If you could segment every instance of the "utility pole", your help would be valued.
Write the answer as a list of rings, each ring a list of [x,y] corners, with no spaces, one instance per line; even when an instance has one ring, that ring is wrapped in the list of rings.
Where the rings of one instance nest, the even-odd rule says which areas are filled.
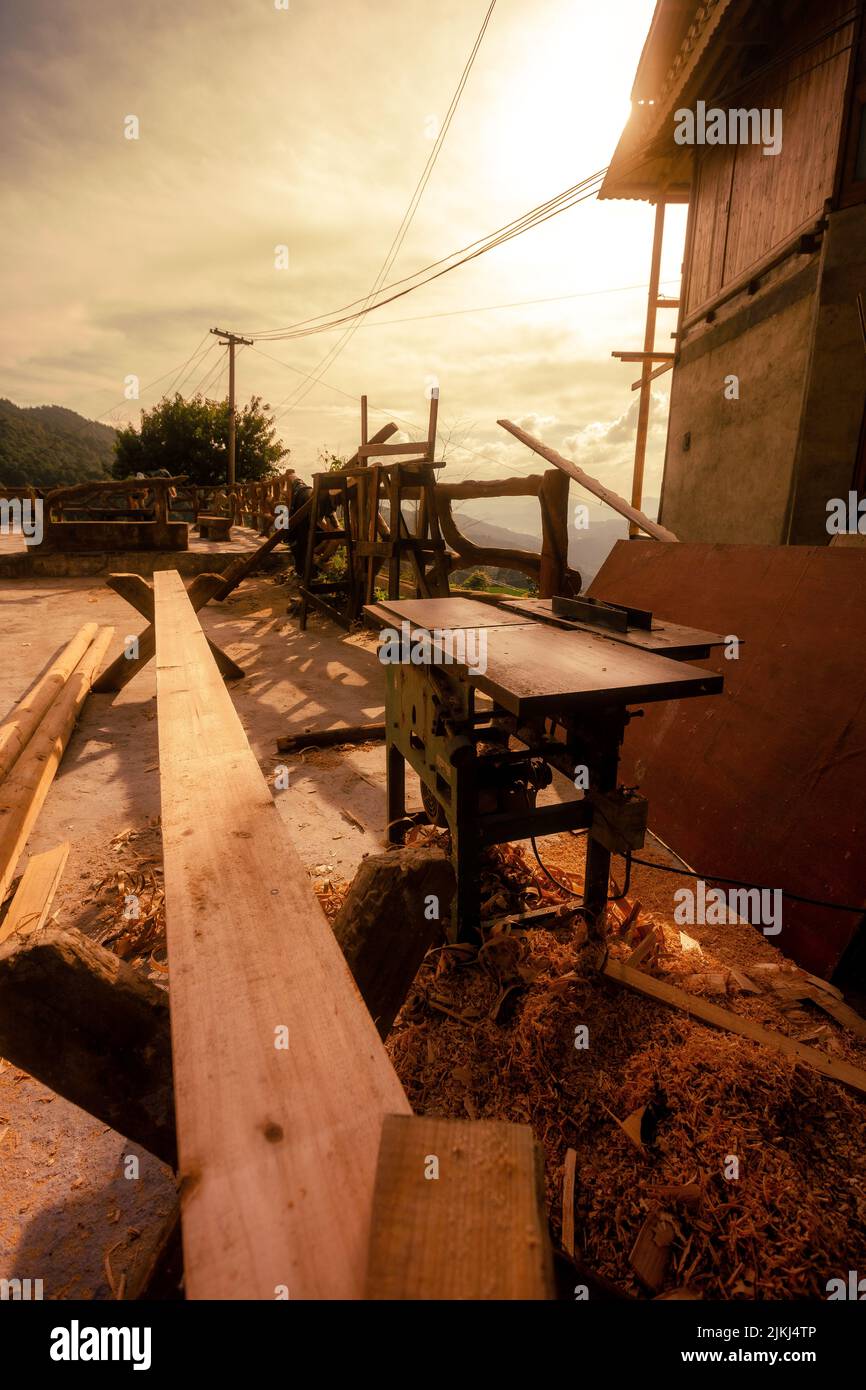
[[[213,328],[209,331],[220,339],[221,344],[229,347],[229,427],[228,450],[227,484],[230,488],[235,482],[236,422],[235,399],[235,348],[237,344],[252,345],[252,341],[218,328]]]

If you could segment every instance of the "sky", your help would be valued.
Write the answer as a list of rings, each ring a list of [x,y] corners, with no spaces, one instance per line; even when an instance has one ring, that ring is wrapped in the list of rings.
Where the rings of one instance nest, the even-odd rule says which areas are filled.
[[[335,309],[368,293],[399,226],[484,17],[485,0],[149,0],[5,0],[0,19],[0,116],[4,133],[0,275],[6,329],[0,349],[0,393],[23,405],[57,403],[111,423],[136,422],[167,387],[226,394],[226,354],[207,331],[268,332]],[[275,408],[292,467],[309,477],[321,448],[347,455],[359,443],[359,396],[369,397],[371,430],[393,417],[423,429],[431,379],[440,389],[440,441],[449,480],[538,471],[542,462],[495,425],[500,416],[519,422],[619,491],[629,494],[637,394],[629,389],[638,369],[611,359],[613,348],[642,348],[653,212],[647,203],[590,200],[367,317],[320,380],[299,400],[299,388],[338,338],[334,333],[243,348],[237,358],[238,400],[257,393]],[[608,163],[628,114],[631,85],[654,0],[498,0],[454,118],[389,280],[398,279],[499,227]],[[658,497],[666,423],[668,377],[660,378],[651,418],[645,497]],[[685,210],[669,208],[662,269],[663,290],[677,293]],[[488,519],[512,526],[525,502],[496,503]],[[676,315],[661,313],[657,346],[668,347]],[[139,401],[124,399],[125,381],[134,375],[142,387]]]

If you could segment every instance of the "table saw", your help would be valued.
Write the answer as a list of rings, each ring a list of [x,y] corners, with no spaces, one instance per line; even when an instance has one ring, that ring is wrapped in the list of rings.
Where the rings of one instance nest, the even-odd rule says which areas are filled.
[[[387,838],[398,843],[406,829],[405,770],[407,762],[419,776],[427,817],[448,829],[457,884],[448,935],[453,939],[472,936],[480,927],[480,873],[482,852],[491,845],[576,830],[588,833],[583,905],[591,937],[603,935],[611,853],[628,854],[644,845],[648,802],[634,789],[618,787],[619,752],[627,723],[643,712],[632,707],[651,702],[717,694],[723,689],[723,676],[688,664],[726,641],[722,636],[661,621],[647,612],[587,599],[519,600],[497,605],[460,597],[385,600],[365,607],[367,621],[384,633],[400,633],[403,646],[379,647],[382,658],[399,649],[402,657],[386,661]],[[555,768],[579,789],[568,801],[537,805],[538,793],[551,784]],[[413,645],[427,655],[419,664],[409,657]]]

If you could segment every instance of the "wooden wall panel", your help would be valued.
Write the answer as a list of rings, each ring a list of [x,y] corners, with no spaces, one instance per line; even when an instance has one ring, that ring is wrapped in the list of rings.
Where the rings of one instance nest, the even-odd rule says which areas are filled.
[[[859,634],[866,630],[866,551],[841,547],[672,544],[644,541],[617,543],[589,590],[602,599],[651,609],[658,617],[742,638],[739,660],[726,660],[720,650],[698,664],[724,674],[724,696],[651,707],[626,730],[621,777],[625,784],[639,784],[650,801],[650,825],[703,875],[723,874],[825,901],[866,907],[866,859],[862,853],[866,818],[866,682]],[[830,975],[863,918],[785,899],[782,933],[771,940],[810,971]]]
[[[853,29],[853,22],[799,53],[749,87],[735,92],[718,104],[728,107],[782,109],[782,149],[779,155],[764,155],[761,145],[709,146],[699,149],[694,211],[695,233],[691,251],[687,313],[692,313],[821,214],[826,199],[832,195],[840,135]],[[798,23],[780,31],[779,50],[801,47],[850,11],[849,0],[832,0],[824,6],[810,8]]]

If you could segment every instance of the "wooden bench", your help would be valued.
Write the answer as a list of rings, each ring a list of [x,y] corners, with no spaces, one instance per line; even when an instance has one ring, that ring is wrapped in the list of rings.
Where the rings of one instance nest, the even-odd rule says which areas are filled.
[[[231,539],[232,521],[229,516],[221,516],[209,514],[199,514],[197,522],[200,535],[202,539],[218,541],[227,541]]]

